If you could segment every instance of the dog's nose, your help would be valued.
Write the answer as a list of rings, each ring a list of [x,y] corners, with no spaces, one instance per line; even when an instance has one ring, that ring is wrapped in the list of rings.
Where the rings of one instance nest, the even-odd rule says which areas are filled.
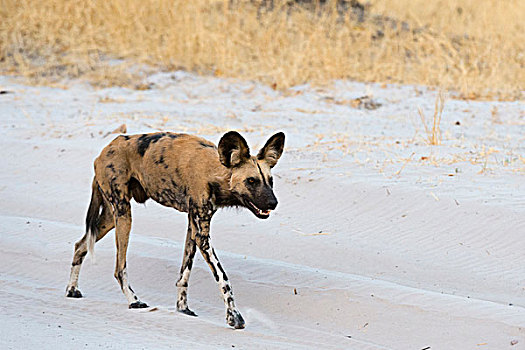
[[[271,197],[268,203],[269,210],[274,210],[276,207],[278,203],[277,198],[276,200],[275,196],[272,196],[272,199]]]

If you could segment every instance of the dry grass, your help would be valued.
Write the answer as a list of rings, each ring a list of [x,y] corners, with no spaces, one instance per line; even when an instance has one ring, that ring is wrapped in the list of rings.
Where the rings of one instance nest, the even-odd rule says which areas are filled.
[[[419,115],[425,130],[426,136],[426,142],[430,145],[440,145],[442,140],[440,125],[443,111],[445,103],[445,98],[444,94],[441,90],[436,98],[433,117],[430,126],[427,121],[421,108],[418,109]]]
[[[6,74],[18,74],[46,84],[67,77],[84,77],[99,85],[119,85],[140,87],[140,72],[129,68],[146,64],[157,69],[171,70],[180,68],[200,73],[257,80],[278,88],[285,88],[306,82],[325,83],[333,79],[352,79],[364,81],[422,84],[456,90],[464,98],[489,98],[518,99],[522,97],[525,79],[525,25],[522,16],[525,11],[525,2],[520,0],[372,0],[361,23],[348,13],[341,15],[334,0],[322,6],[291,6],[276,0],[273,11],[258,11],[257,1],[90,0],[51,0],[41,1],[19,0],[0,0],[0,71]]]

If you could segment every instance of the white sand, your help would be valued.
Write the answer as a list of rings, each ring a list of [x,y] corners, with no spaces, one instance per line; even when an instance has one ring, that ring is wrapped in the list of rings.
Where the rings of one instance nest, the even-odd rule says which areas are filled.
[[[96,90],[79,83],[71,83],[68,89],[25,86],[0,76],[0,89],[12,92],[0,95],[1,147],[0,169],[0,349],[126,348],[251,349],[525,349],[525,119],[524,105],[517,102],[467,102],[448,99],[442,119],[443,145],[427,146],[417,107],[431,117],[436,93],[419,87],[388,87],[342,82],[323,88],[301,87],[286,95],[255,84],[199,77],[181,72],[152,76],[153,90],[134,91],[118,88]],[[137,294],[154,309],[130,310],[113,276],[115,251],[112,234],[96,245],[96,265],[87,259],[80,274],[80,288],[86,298],[75,300],[64,297],[74,242],[80,238],[90,193],[93,160],[114,135],[103,136],[124,122],[130,134],[161,130],[197,133],[216,143],[226,129],[241,130],[255,151],[274,131],[284,130],[288,137],[284,156],[274,170],[275,188],[280,204],[269,220],[259,221],[249,211],[223,210],[214,216],[211,239],[232,282],[238,306],[247,323],[247,329],[238,332],[227,327],[219,291],[206,264],[199,255],[190,280],[189,305],[200,317],[192,319],[173,310],[187,216],[149,201],[146,206],[134,205],[134,223],[128,255],[129,280]],[[354,109],[344,101],[370,93],[384,106],[374,111]]]

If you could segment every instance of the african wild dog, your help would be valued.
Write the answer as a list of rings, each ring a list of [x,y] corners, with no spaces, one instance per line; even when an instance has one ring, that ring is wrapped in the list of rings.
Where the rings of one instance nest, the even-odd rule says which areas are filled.
[[[247,142],[238,132],[230,131],[221,138],[218,147],[206,140],[192,135],[163,132],[130,136],[120,135],[104,148],[94,163],[95,175],[92,185],[92,195],[86,219],[86,234],[76,243],[69,283],[66,290],[67,297],[79,298],[83,296],[78,289],[78,281],[81,265],[88,251],[92,252],[95,242],[103,238],[111,229],[115,228],[117,249],[115,277],[128,301],[129,308],[143,308],[148,306],[138,298],[128,282],[126,264],[126,255],[131,225],[131,211],[130,202],[132,198],[140,204],[150,198],[163,205],[188,213],[188,226],[183,260],[177,285],[178,289],[177,310],[188,315],[197,316],[187,306],[187,288],[195,252],[198,247],[209,266],[220,288],[226,308],[226,320],[229,325],[236,328],[244,328],[245,322],[235,306],[231,286],[210,242],[210,221],[217,208],[235,206],[248,208],[257,218],[266,219],[278,203],[273,191],[273,183],[270,171],[276,164],[283,152],[285,136],[282,132],[273,135],[255,157],[251,156]]]

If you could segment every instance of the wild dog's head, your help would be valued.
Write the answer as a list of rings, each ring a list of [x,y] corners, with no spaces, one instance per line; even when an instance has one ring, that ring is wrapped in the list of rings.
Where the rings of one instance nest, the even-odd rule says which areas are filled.
[[[238,133],[234,131],[230,131],[221,138],[218,148],[219,156],[221,163],[226,167],[231,169],[232,173],[230,184],[230,189],[235,197],[256,216],[261,219],[265,219],[269,217],[270,211],[276,208],[278,202],[273,191],[273,179],[271,175],[271,169],[275,166],[283,151],[285,137],[284,133],[280,132],[272,136],[266,143],[256,156],[251,156],[248,145],[244,138]]]

